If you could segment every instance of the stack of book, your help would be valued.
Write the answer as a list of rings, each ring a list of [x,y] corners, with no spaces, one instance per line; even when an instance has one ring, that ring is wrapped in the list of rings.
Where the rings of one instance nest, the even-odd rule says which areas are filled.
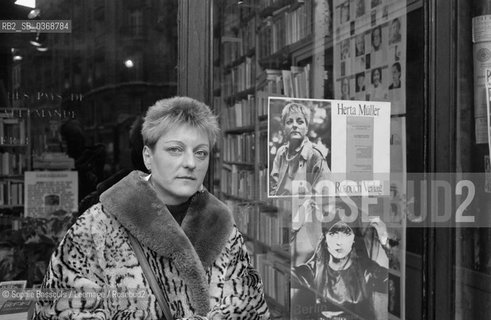
[[[45,169],[60,170],[73,169],[75,166],[74,160],[64,153],[58,152],[47,152],[37,156],[33,156],[33,169]]]

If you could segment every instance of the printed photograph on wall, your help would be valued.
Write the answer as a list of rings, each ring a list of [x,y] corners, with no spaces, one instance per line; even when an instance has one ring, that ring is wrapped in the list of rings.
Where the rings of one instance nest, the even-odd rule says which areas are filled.
[[[390,121],[391,105],[387,102],[382,102],[354,100],[331,100],[332,108],[331,117],[332,128],[331,135],[336,139],[332,139],[331,146],[332,153],[331,162],[331,180],[334,185],[334,192],[327,195],[346,195],[350,196],[361,195],[390,195],[389,175],[391,166],[390,143],[390,132],[391,128]],[[361,72],[357,89],[363,88],[361,78],[365,75]]]
[[[384,240],[387,229],[385,224],[378,218],[364,219],[359,203],[355,205],[346,203],[340,198],[331,198],[316,205],[311,219],[307,219],[308,215],[295,213],[292,226],[293,234],[291,245],[292,262],[291,281],[291,319],[389,319],[389,310],[396,313],[399,307],[397,298],[390,300],[389,267],[387,256],[388,242]],[[398,284],[393,281],[393,294],[399,294]],[[394,308],[388,309],[391,300]]]
[[[338,195],[359,196],[363,194],[370,195],[388,195],[390,191],[388,180],[390,172],[390,104],[386,102],[371,102],[347,100],[297,99],[279,97],[269,97],[268,145],[268,197],[285,197],[311,195],[333,196]],[[346,91],[350,90],[348,81]]]
[[[405,114],[406,110],[406,50],[407,44],[406,1],[381,0],[377,1],[365,0],[352,0],[351,14],[346,13],[346,3],[342,0],[333,0],[334,11],[340,13],[334,15],[333,23],[335,32],[334,39],[334,98],[346,99],[346,93],[343,88],[345,79],[356,79],[358,90],[352,91],[348,97],[352,100],[387,101],[392,103],[391,114],[396,115]]]
[[[269,144],[268,157],[269,168],[268,187],[270,197],[284,197],[311,194],[317,182],[327,179],[330,171],[331,151],[331,104],[328,100],[306,99],[296,99],[276,97],[270,97],[268,102],[269,106],[268,137]]]

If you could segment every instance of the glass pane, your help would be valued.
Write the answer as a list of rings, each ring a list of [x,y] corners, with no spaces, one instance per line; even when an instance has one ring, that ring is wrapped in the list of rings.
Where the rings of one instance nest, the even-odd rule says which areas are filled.
[[[300,202],[291,197],[277,197],[279,188],[272,190],[276,158],[290,141],[282,124],[282,108],[291,101],[310,105],[312,117],[306,129],[308,139],[325,158],[327,169],[336,168],[333,143],[340,137],[332,137],[330,117],[334,109],[326,100],[339,99],[362,102],[391,101],[391,111],[386,123],[391,167],[391,196],[387,197],[394,216],[401,216],[405,191],[406,172],[425,172],[425,127],[405,123],[425,123],[424,81],[425,47],[423,1],[368,0],[242,1],[223,0],[214,2],[214,107],[219,110],[224,136],[216,169],[216,191],[234,211],[237,223],[247,239],[251,255],[264,281],[269,305],[275,316],[286,318],[306,318],[324,315],[348,317],[361,312],[370,318],[391,319],[420,319],[422,315],[422,231],[417,228],[407,228],[404,221],[387,227],[391,245],[386,252],[374,241],[368,239],[369,235],[377,235],[365,229],[355,230],[356,240],[352,247],[359,247],[361,254],[384,269],[387,282],[382,292],[375,291],[363,302],[333,307],[331,302],[314,290],[310,295],[300,293],[290,278],[290,267],[297,268],[313,258],[322,238],[321,223],[295,225]],[[296,179],[291,177],[276,184],[286,186]],[[291,281],[291,295],[285,282]],[[339,200],[334,206],[340,208]]]
[[[482,0],[473,1],[457,1],[460,14],[458,21],[458,37],[456,43],[458,58],[458,70],[457,95],[458,99],[456,156],[457,172],[470,176],[475,186],[475,195],[471,204],[465,213],[477,217],[480,222],[473,228],[456,228],[454,241],[455,259],[455,319],[484,319],[488,317],[491,310],[489,302],[491,298],[491,231],[489,221],[489,214],[491,207],[491,180],[489,156],[491,143],[490,142],[489,95],[487,96],[487,84],[486,70],[489,66],[489,58],[485,53],[491,49],[488,23],[491,12],[491,2]],[[458,200],[458,205],[462,204],[466,197]],[[473,61],[473,69],[469,65],[469,61]]]
[[[136,129],[131,141],[130,130],[135,122],[156,100],[176,95],[177,84],[177,0],[165,1],[143,0],[126,1],[76,0],[51,0],[23,1],[33,7],[19,5],[22,1],[0,1],[1,28],[0,40],[0,152],[2,156],[0,177],[0,280],[26,279],[29,286],[41,283],[52,249],[72,220],[64,216],[54,230],[49,228],[62,213],[78,215],[98,198],[84,198],[96,190],[98,183],[107,182],[98,188],[99,192],[113,184],[134,168],[143,170],[141,160],[141,138]],[[36,225],[49,230],[45,236],[54,242],[49,245],[44,243],[27,248],[19,241]],[[45,172],[53,178],[24,187],[29,183],[23,174],[30,171]],[[140,161],[132,162],[132,149],[139,155]],[[78,183],[72,179],[72,171],[78,171]],[[66,181],[55,181],[58,173],[58,178],[65,174]],[[45,224],[40,220],[33,222],[30,218],[46,218]]]

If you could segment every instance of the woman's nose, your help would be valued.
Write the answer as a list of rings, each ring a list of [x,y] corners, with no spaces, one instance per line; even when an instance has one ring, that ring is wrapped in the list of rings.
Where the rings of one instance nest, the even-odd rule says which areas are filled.
[[[183,158],[183,165],[185,168],[194,169],[196,166],[194,154],[191,150],[191,152],[185,152]]]
[[[341,246],[341,243],[342,245],[344,239],[343,238],[339,233],[335,236],[334,240],[335,238],[335,243],[337,246]]]

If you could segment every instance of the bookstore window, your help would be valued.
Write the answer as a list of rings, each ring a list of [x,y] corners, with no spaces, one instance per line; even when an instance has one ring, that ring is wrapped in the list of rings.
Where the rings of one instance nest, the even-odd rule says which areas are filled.
[[[20,280],[20,285],[38,286],[43,277],[49,255],[79,212],[73,209],[102,180],[131,167],[128,133],[136,118],[158,99],[176,95],[178,77],[201,76],[201,72],[177,68],[177,48],[193,48],[194,28],[181,25],[190,17],[207,22],[208,17],[189,13],[204,3],[211,5],[211,23],[198,36],[210,33],[209,56],[180,52],[181,64],[206,63],[211,84],[198,84],[210,91],[204,95],[218,115],[222,134],[213,156],[209,189],[231,208],[253,262],[262,279],[268,305],[274,319],[351,318],[390,319],[485,319],[490,309],[490,195],[491,189],[490,140],[491,71],[489,67],[491,6],[488,0],[250,0],[164,1],[36,0],[33,7],[19,6],[10,0],[0,3],[0,19],[71,20],[72,33],[0,33],[0,281]],[[425,198],[419,188],[409,210],[410,182],[434,172],[456,185],[450,206],[461,211],[463,219],[476,218],[469,226],[429,224],[422,227],[418,220],[425,206],[436,211],[449,203]],[[318,220],[347,212],[370,215],[371,221]],[[379,172],[390,173],[387,186],[357,181],[377,181]],[[363,207],[361,187],[378,203]],[[334,201],[317,199],[316,192],[332,194]],[[352,196],[353,203],[340,199],[339,190]],[[319,181],[333,180],[334,191],[328,183],[319,188]],[[203,88],[187,88],[178,91],[195,93]],[[355,272],[370,275],[362,279]],[[335,184],[347,180],[355,184]],[[472,193],[472,204],[465,202]]]
[[[455,171],[462,179],[467,179],[475,185],[472,202],[463,212],[474,221],[469,228],[455,228],[451,235],[452,239],[451,249],[454,269],[452,274],[455,294],[454,301],[455,319],[484,319],[489,316],[491,295],[490,285],[491,273],[491,238],[489,214],[491,206],[491,185],[490,164],[491,140],[491,115],[490,102],[491,72],[488,59],[483,53],[489,51],[491,39],[488,22],[491,16],[491,2],[476,0],[471,2],[458,1],[459,18],[456,24],[458,32],[455,42],[458,47],[457,53],[456,102],[457,107],[455,119],[456,129],[455,156]],[[457,204],[462,206],[469,193],[463,192],[461,198],[457,199]],[[469,65],[468,61],[473,61],[473,68]]]
[[[473,318],[484,319],[489,312],[490,235],[489,231],[490,181],[490,110],[489,27],[490,1],[367,1],[363,0],[303,1],[226,1],[215,1],[214,29],[213,104],[220,113],[225,136],[215,172],[218,192],[235,211],[237,221],[247,238],[249,249],[264,280],[268,302],[275,316],[297,318],[322,315],[338,316],[349,309],[324,310],[319,304],[319,295],[314,295],[314,302],[306,295],[296,300],[295,273],[289,272],[308,260],[312,269],[320,226],[296,226],[296,206],[290,196],[295,176],[282,173],[275,160],[292,141],[287,139],[286,107],[292,102],[307,105],[307,110],[296,105],[300,129],[307,123],[305,136],[325,158],[326,167],[335,173],[340,162],[335,150],[342,144],[350,152],[350,141],[344,136],[356,137],[351,128],[335,131],[340,126],[338,121],[325,121],[335,112],[351,113],[351,108],[333,108],[328,100],[337,99],[357,101],[386,101],[391,102],[389,151],[391,177],[390,213],[395,216],[401,215],[409,179],[414,183],[429,173],[438,173],[425,183],[454,183],[456,197],[441,199],[433,194],[428,198],[419,196],[405,213],[420,215],[427,204],[431,214],[437,214],[442,204],[467,217],[449,224],[433,221],[422,228],[417,219],[390,225],[388,231],[390,249],[383,254],[370,249],[369,256],[388,271],[387,295],[373,299],[374,317],[386,319]],[[346,160],[345,170],[370,167],[370,162],[358,162],[354,154]],[[291,297],[282,282],[290,278]],[[383,158],[379,157],[376,164],[380,168]],[[472,205],[465,201],[473,197]],[[271,226],[276,232],[268,234]]]
[[[22,20],[32,23],[48,20],[70,21],[69,32],[0,32],[0,281],[19,281],[30,288],[41,283],[52,251],[78,214],[83,198],[95,190],[97,185],[115,174],[132,168],[129,146],[129,133],[133,123],[157,100],[175,95],[177,91],[177,1],[157,1],[41,0],[21,1],[0,1],[0,20]]]
[[[317,171],[344,172],[378,168],[382,171],[388,169],[386,161],[390,161],[390,193],[387,197],[391,214],[400,218],[406,189],[404,182],[408,173],[426,172],[425,126],[406,126],[406,122],[425,124],[427,111],[425,101],[425,11],[423,1],[314,0],[310,1],[224,1],[213,1],[213,105],[219,113],[223,130],[223,139],[215,170],[215,189],[233,210],[238,225],[246,237],[249,250],[264,281],[267,300],[274,317],[286,319],[363,316],[372,319],[423,319],[423,229],[407,226],[404,220],[387,225],[388,248],[373,242],[374,233],[364,226],[359,229],[349,227],[356,235],[354,245],[365,263],[353,263],[354,268],[364,268],[373,262],[383,270],[387,286],[379,292],[375,290],[365,302],[340,304],[334,307],[320,294],[302,291],[294,284],[306,266],[312,269],[323,239],[329,237],[318,223],[297,225],[298,204],[291,196],[295,176],[284,173],[302,169],[282,169],[281,156],[292,141],[287,135],[287,118],[292,114],[302,114],[298,127],[305,128],[302,147],[311,146],[313,153],[323,158],[324,168]],[[354,103],[374,101],[385,121],[362,125],[365,120],[353,119],[350,129],[338,123],[349,120],[332,117],[332,113],[358,111],[350,108],[335,107],[333,99],[349,100]],[[370,143],[377,145],[378,157],[362,147],[353,147],[346,135],[359,136],[365,126],[374,126],[374,138]],[[306,178],[305,190],[322,175],[318,173]],[[372,159],[355,160],[358,151]],[[391,111],[384,114],[384,102],[391,102]],[[352,157],[340,156],[339,149],[352,153]],[[333,295],[331,301],[343,301],[342,297]],[[371,109],[365,109],[365,115],[378,113]],[[318,286],[318,290],[330,291],[327,286]],[[329,209],[327,205],[321,208],[324,215]],[[292,101],[307,107],[291,106]],[[360,288],[344,288],[353,293]],[[355,261],[352,250],[348,261]],[[300,272],[291,273],[292,268]]]

